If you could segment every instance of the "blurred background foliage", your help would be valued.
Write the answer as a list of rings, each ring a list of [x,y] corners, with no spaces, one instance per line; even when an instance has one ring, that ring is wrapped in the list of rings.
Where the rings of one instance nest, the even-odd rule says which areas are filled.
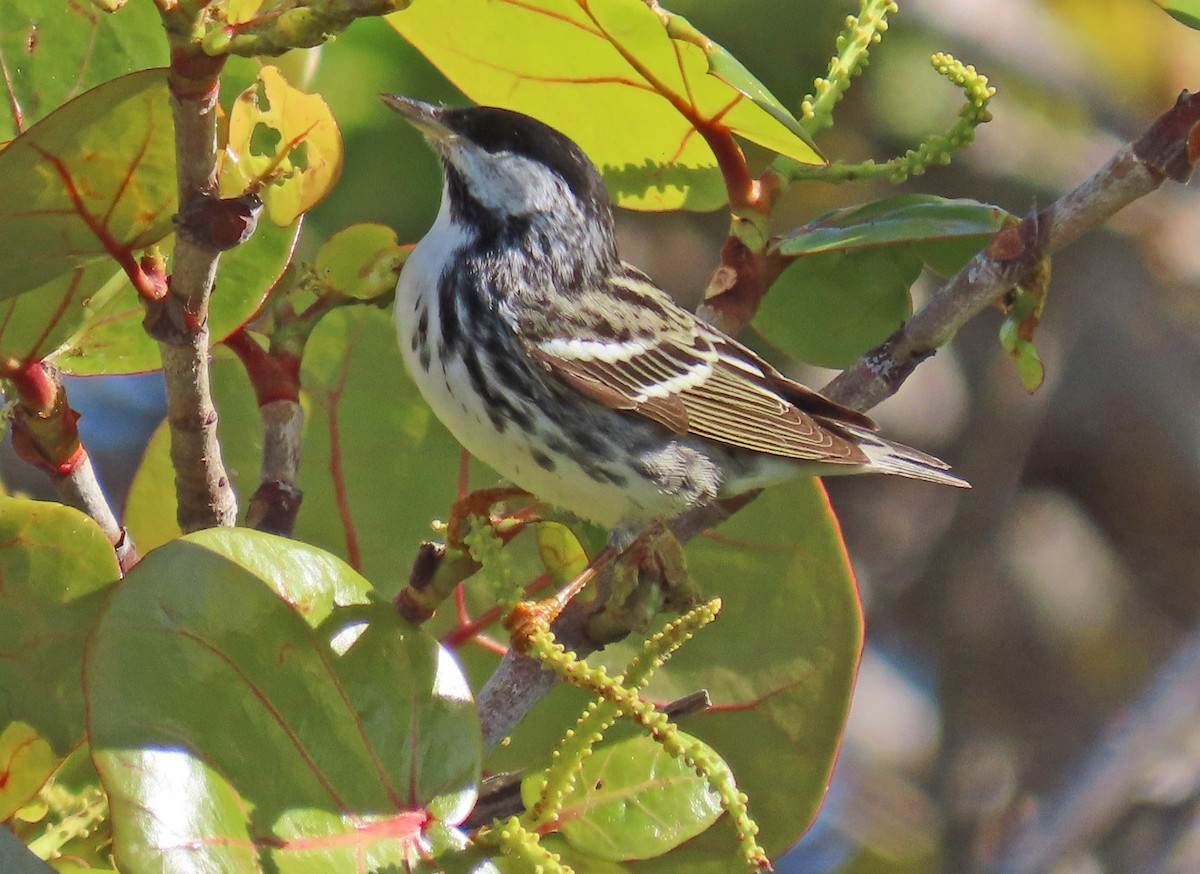
[[[1066,816],[1057,833],[1080,845],[1062,871],[1200,871],[1199,672],[1186,659],[1200,605],[1200,342],[1200,202],[1193,188],[1169,186],[1123,211],[1109,229],[1083,239],[1059,257],[1038,341],[1048,378],[1036,396],[1025,394],[996,340],[1000,313],[978,318],[875,413],[890,435],[946,457],[976,488],[967,494],[882,478],[828,482],[863,592],[868,641],[842,757],[823,815],[801,846],[778,867],[784,872],[972,870],[1005,835],[1020,834],[1036,860],[1039,816]],[[847,160],[891,157],[949,122],[961,98],[928,69],[929,53],[944,49],[975,65],[998,87],[993,120],[952,166],[911,180],[901,190],[977,198],[1020,214],[1080,182],[1173,102],[1181,88],[1200,88],[1200,38],[1148,2],[1129,0],[921,0],[906,4],[819,144],[827,155]],[[366,221],[389,223],[404,242],[417,240],[437,210],[439,177],[432,154],[376,98],[383,91],[460,104],[462,97],[382,20],[363,20],[322,50],[286,56],[281,62],[294,82],[324,95],[340,123],[347,157],[339,186],[304,222],[300,258],[345,225]],[[794,108],[824,66],[841,21],[857,4],[819,0],[677,0],[667,3],[745,62],[782,102]],[[622,254],[683,300],[693,303],[716,265],[728,218],[719,212],[620,215]],[[108,489],[120,497],[162,405],[157,376],[116,385],[108,379],[73,381],[70,394]],[[834,208],[897,193],[886,183],[808,184],[797,187],[779,213],[780,230]],[[225,83],[229,100],[254,79],[254,64],[234,58]],[[1122,712],[1128,727],[1118,754],[1096,742]],[[43,487],[6,456],[5,478],[32,492]],[[1177,708],[1154,708],[1145,690],[1153,687],[1179,700]],[[818,387],[831,372],[796,365],[795,374]]]

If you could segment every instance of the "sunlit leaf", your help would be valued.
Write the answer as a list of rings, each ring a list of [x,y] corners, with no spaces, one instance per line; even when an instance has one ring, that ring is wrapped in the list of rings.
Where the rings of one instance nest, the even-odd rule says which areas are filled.
[[[325,196],[337,180],[342,168],[342,148],[341,137],[331,111],[320,95],[306,93],[290,85],[276,66],[266,66],[261,69],[259,80],[238,97],[230,114],[228,141],[221,173],[221,190],[224,197],[237,197],[268,182],[261,192],[269,219],[279,226],[288,226]]]
[[[0,113],[0,143],[9,140],[70,99],[92,87],[129,72],[164,65],[169,59],[159,16],[151,4],[134,2],[116,14],[106,14],[84,2],[48,2],[44,0],[5,0],[0,5],[0,57],[5,65],[8,96]]]
[[[84,644],[102,606],[105,590],[120,574],[113,549],[97,525],[82,513],[59,504],[0,497],[0,646],[0,753],[8,752],[0,767],[0,821],[8,818],[34,794],[65,755],[83,739],[85,718],[81,685]]]
[[[774,245],[779,254],[790,257],[800,257],[823,253],[856,251],[860,249],[902,245],[925,246],[961,241],[976,252],[996,232],[1014,219],[1003,209],[971,200],[949,199],[923,194],[908,194],[883,199],[864,205],[835,210],[787,233]],[[930,265],[936,268],[949,268],[949,263]]]
[[[5,278],[0,299],[40,286],[59,275],[115,251],[128,253],[158,241],[169,232],[176,199],[174,137],[165,70],[140,71],[105,83],[76,98],[35,125],[0,152],[0,178],[22,182],[0,186],[0,272]]]
[[[53,358],[55,364],[68,374],[80,375],[139,373],[157,369],[161,364],[158,346],[142,327],[145,310],[132,286],[118,274],[115,285],[92,296],[86,307],[86,322],[65,343]],[[224,253],[219,263],[216,285],[210,302],[209,323],[211,343],[218,343],[243,324],[257,312],[269,290],[290,262],[300,230],[300,223],[283,229],[265,221],[247,242]],[[173,247],[173,235],[162,242],[162,249],[169,255]]]
[[[1194,29],[1200,29],[1200,0],[1154,0],[1157,4],[1178,21]]]
[[[0,356],[27,361],[42,360],[52,353],[68,336],[82,325],[89,313],[88,306],[94,297],[104,299],[109,293],[109,286],[127,286],[126,276],[116,264],[106,259],[98,259],[53,278],[44,286],[0,302]]]
[[[725,186],[714,154],[697,127],[726,130],[807,164],[821,161],[796,121],[743,67],[678,16],[658,13],[642,0],[533,0],[529,2],[479,0],[417,0],[407,10],[387,16],[392,25],[462,90],[478,103],[502,106],[536,116],[574,138],[603,170],[611,194],[619,205],[639,209],[714,209],[726,202]]]
[[[312,268],[317,294],[332,293],[363,300],[369,300],[394,292],[400,269],[412,247],[399,245],[395,231],[383,225],[367,223],[350,226],[334,234],[319,249]]]
[[[708,780],[646,735],[638,735],[596,748],[582,766],[571,793],[566,796],[559,817],[563,836],[577,849],[593,857],[615,861],[656,858],[707,829],[723,813],[720,799]],[[527,807],[535,803],[546,780],[540,771],[522,782],[522,797]],[[680,742],[697,745],[717,770],[727,772],[717,752],[681,731]]]
[[[269,870],[292,872],[401,868],[416,861],[431,822],[459,822],[473,803],[481,753],[478,722],[465,680],[452,659],[427,635],[399,619],[390,605],[371,597],[369,584],[341,561],[310,546],[256,532],[216,528],[174,542],[147,555],[117,589],[93,637],[85,673],[93,754],[112,805],[115,856],[125,874],[167,870]]]

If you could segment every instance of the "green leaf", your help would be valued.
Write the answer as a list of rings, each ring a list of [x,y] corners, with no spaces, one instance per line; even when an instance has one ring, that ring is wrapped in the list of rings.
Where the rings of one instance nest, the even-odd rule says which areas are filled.
[[[1193,29],[1200,29],[1200,0],[1154,0],[1161,7],[1172,17],[1181,23]]]
[[[85,714],[80,680],[85,641],[101,609],[104,593],[119,574],[114,551],[97,525],[82,513],[58,504],[0,497],[0,658],[0,772],[7,777],[0,786],[0,820],[6,819],[38,790],[64,756],[83,739]]]
[[[479,725],[465,680],[453,659],[427,635],[399,619],[390,605],[371,596],[369,584],[345,564],[315,548],[258,532],[224,528],[187,536],[147,555],[119,586],[92,639],[85,671],[93,755],[111,802],[116,860],[126,874],[180,870],[315,872],[403,867],[414,862],[430,821],[459,822],[473,804],[480,763]]]
[[[939,254],[936,244],[961,242],[977,252],[994,233],[1014,220],[1011,214],[997,207],[967,199],[949,199],[923,194],[908,194],[887,198],[864,205],[844,208],[830,212],[799,228],[795,229],[779,240],[775,247],[779,254],[788,257],[800,257],[823,253],[856,251],[862,249],[906,244],[932,246],[931,255]],[[948,273],[956,272],[960,265]]]
[[[9,140],[64,103],[89,88],[130,72],[168,63],[168,53],[159,16],[151,4],[133,2],[116,14],[106,14],[86,3],[49,3],[44,0],[5,0],[0,5],[0,57],[4,58],[8,96],[0,113],[0,143]]]
[[[98,259],[56,277],[41,287],[0,302],[0,356],[26,361],[44,360],[69,336],[80,327],[88,316],[88,304],[95,298],[104,299],[116,288],[127,285],[125,274],[110,260]]]
[[[313,267],[313,276],[318,294],[336,294],[361,300],[371,300],[394,292],[400,269],[412,247],[399,245],[395,231],[383,224],[361,223],[343,229],[328,239],[319,249]]]
[[[715,708],[683,719],[681,727],[719,752],[750,799],[750,812],[763,830],[759,837],[773,857],[791,846],[808,827],[822,800],[840,740],[862,642],[862,617],[855,584],[834,515],[818,480],[803,478],[772,488],[714,532],[687,545],[689,570],[705,594],[723,598],[722,616],[687,643],[651,681],[645,695],[656,701],[673,701],[702,687],[711,693]],[[588,700],[583,693],[559,685],[533,709],[509,744],[493,751],[485,764],[490,771],[534,767],[567,728],[571,727]],[[663,858],[636,863],[637,871],[726,870],[737,839],[724,819]],[[616,672],[623,670],[637,644],[625,641],[589,658]]]
[[[165,70],[140,71],[105,83],[76,98],[35,125],[0,152],[0,178],[22,182],[0,187],[0,272],[5,278],[0,299],[44,285],[55,277],[112,252],[130,253],[156,242],[170,231],[176,200],[174,137]]]
[[[680,17],[658,12],[642,0],[534,0],[518,3],[497,3],[486,0],[417,0],[407,10],[387,16],[394,27],[466,94],[479,103],[502,106],[536,116],[576,140],[602,170],[616,203],[634,209],[716,209],[726,202],[725,186],[714,154],[697,128],[730,132],[805,163],[822,163],[797,122],[744,68]]]
[[[85,322],[67,341],[53,357],[54,362],[63,372],[78,375],[139,373],[158,369],[161,365],[158,345],[143,329],[144,309],[137,294],[121,273],[116,283],[93,295],[86,306]],[[291,260],[300,231],[300,222],[284,229],[264,221],[247,242],[224,253],[219,263],[215,290],[210,302],[209,323],[212,344],[218,343],[250,319],[260,308],[267,294]],[[163,241],[162,248],[170,256],[174,235]]]
[[[584,762],[571,793],[565,798],[559,817],[561,834],[578,850],[596,858],[615,861],[653,858],[664,854],[707,829],[723,812],[719,797],[704,778],[649,737],[638,735],[596,748]],[[522,784],[522,797],[527,807],[536,802],[546,779],[540,771],[527,777]],[[726,771],[718,753],[680,731],[682,743],[696,743],[717,769]]]
[[[784,271],[762,302],[753,324],[771,341],[802,360],[825,367],[843,368],[888,337],[912,315],[909,289],[921,273],[921,261],[909,251],[890,249],[866,249],[852,254],[837,252],[800,258]]]
[[[769,339],[803,360],[826,367],[843,368],[888,337],[911,315],[910,288],[924,264],[944,275],[952,275],[1013,217],[999,208],[967,200],[953,200],[927,195],[901,195],[865,205],[835,210],[784,236],[774,247],[779,255],[794,259],[765,298],[754,323]]]
[[[304,493],[295,536],[333,552],[372,577],[384,594],[393,595],[404,585],[418,542],[429,537],[430,521],[444,517],[455,497],[460,446],[434,418],[409,378],[400,357],[390,314],[371,307],[350,307],[325,316],[306,345],[302,375],[306,424],[299,484]],[[257,404],[241,364],[219,349],[212,376],[221,438],[235,491],[248,497],[257,488],[262,441]],[[135,476],[126,509],[126,523],[143,549],[177,536],[173,491],[162,486],[173,481],[166,437],[160,427]]]

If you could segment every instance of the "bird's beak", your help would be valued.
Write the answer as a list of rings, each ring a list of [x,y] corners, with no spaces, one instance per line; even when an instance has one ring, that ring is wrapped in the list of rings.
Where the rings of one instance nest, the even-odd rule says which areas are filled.
[[[452,136],[453,132],[442,120],[443,108],[435,105],[404,96],[392,94],[380,94],[382,101],[400,114],[429,140],[440,141]]]

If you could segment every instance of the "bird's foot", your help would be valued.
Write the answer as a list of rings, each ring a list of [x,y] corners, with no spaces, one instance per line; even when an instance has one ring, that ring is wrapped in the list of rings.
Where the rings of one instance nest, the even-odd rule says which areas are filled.
[[[652,618],[660,611],[683,612],[699,604],[701,599],[688,570],[682,545],[663,523],[654,523],[643,531],[615,560],[611,584],[605,606],[589,619],[588,634],[596,643],[607,643],[624,637],[632,631],[643,632],[648,629]]]
[[[534,519],[511,515],[493,516],[493,510],[497,504],[517,498],[531,497],[527,491],[514,487],[498,486],[471,492],[456,501],[451,507],[449,519],[446,525],[446,540],[449,545],[460,549],[464,546],[462,538],[472,517],[478,517],[488,521],[499,536],[507,542]]]

